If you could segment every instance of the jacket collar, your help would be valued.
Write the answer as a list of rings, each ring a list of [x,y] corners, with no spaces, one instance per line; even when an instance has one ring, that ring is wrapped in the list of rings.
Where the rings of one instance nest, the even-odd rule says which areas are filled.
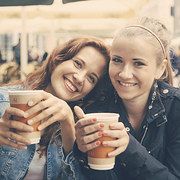
[[[151,108],[149,107],[148,114],[149,112],[149,118],[147,118],[148,123],[150,123],[156,120],[156,126],[158,127],[167,122],[166,112],[167,106],[169,106],[170,105],[167,100],[168,99],[171,97],[173,97],[173,91],[172,91],[170,86],[167,84],[163,82],[157,82],[158,86],[157,89],[153,89],[150,95],[149,99],[153,99],[152,98],[153,91],[156,91],[156,96]],[[159,118],[160,117],[162,118]]]
[[[163,124],[167,122],[167,119],[165,113],[165,108],[163,104],[159,94],[157,94],[156,97],[155,101],[153,103],[152,108],[148,110],[149,117],[147,118],[147,122],[150,123],[154,121],[155,119],[156,121],[156,126],[158,127]],[[164,118],[159,118],[159,117],[163,117]]]

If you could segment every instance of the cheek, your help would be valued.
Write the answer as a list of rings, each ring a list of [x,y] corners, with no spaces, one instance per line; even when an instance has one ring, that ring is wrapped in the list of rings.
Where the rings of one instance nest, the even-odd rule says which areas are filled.
[[[84,97],[85,96],[92,91],[95,86],[88,82],[85,82],[84,85],[83,89],[80,95],[82,97],[83,96]]]
[[[141,87],[144,87],[146,89],[150,89],[153,84],[154,80],[154,76],[152,75],[150,75],[147,73],[142,75],[139,74],[139,81],[141,85]]]
[[[113,75],[113,67],[110,62],[109,69],[109,73],[110,79]]]
[[[109,68],[109,76],[112,81],[115,77],[116,76],[118,75],[120,71],[118,67],[114,67],[114,65],[110,65]]]

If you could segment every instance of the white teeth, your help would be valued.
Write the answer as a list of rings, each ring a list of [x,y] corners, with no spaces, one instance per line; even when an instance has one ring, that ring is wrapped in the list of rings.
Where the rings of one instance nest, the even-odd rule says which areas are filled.
[[[119,81],[120,84],[125,87],[131,87],[135,85],[137,83],[126,83]]]
[[[67,79],[65,79],[66,86],[73,92],[77,91],[77,88]]]

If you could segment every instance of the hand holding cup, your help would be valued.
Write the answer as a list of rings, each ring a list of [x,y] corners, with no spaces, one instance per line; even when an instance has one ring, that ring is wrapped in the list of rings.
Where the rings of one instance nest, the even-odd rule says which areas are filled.
[[[115,113],[97,113],[87,114],[85,115],[82,110],[78,107],[75,107],[75,111],[77,116],[82,119],[77,122],[75,127],[76,129],[76,139],[78,147],[82,152],[87,152],[88,150],[88,162],[91,168],[99,170],[112,169],[114,165],[115,156],[119,154],[125,150],[129,142],[129,135],[128,135],[124,126],[123,123],[119,122],[118,123],[118,119],[119,115]]]

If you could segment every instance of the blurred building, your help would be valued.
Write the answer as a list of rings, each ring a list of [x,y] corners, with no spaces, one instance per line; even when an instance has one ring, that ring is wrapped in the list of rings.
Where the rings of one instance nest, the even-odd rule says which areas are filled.
[[[172,9],[172,14],[174,18],[174,37],[180,37],[180,0],[174,0],[174,5]]]
[[[158,19],[166,25],[166,26],[172,33],[173,35],[174,29],[174,17],[172,16],[172,12],[171,12],[174,1],[173,3],[174,0],[149,0],[147,4],[139,11],[139,16],[148,16],[153,17]],[[178,1],[180,0],[176,0]]]

